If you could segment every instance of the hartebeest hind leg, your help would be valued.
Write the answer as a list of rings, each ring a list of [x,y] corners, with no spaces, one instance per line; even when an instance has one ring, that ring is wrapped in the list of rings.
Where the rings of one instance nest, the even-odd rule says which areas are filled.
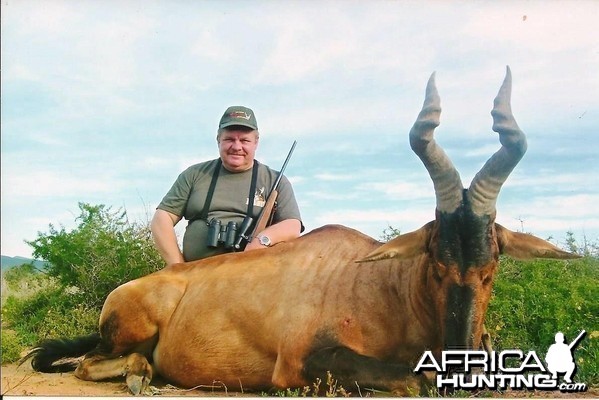
[[[134,395],[145,394],[153,375],[152,366],[143,354],[133,353],[117,358],[108,358],[102,355],[93,355],[82,360],[75,371],[75,375],[79,378],[83,380],[97,381],[120,376],[125,376],[127,385]]]
[[[353,391],[360,388],[365,389],[373,389],[391,391],[396,395],[404,396],[427,395],[429,380],[423,375],[418,376],[413,373],[411,368],[405,365],[386,362],[370,357],[361,355],[346,347],[339,346],[337,347],[329,347],[317,350],[308,356],[304,363],[303,376],[309,381],[313,382],[320,378],[324,382],[329,371],[333,378],[348,391]]]

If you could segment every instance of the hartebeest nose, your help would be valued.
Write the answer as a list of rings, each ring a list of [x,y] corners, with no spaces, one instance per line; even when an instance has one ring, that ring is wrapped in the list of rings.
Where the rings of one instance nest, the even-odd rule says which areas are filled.
[[[472,326],[474,306],[474,290],[469,286],[462,286],[455,284],[450,286],[447,295],[445,323],[444,324],[445,328],[444,343],[446,349],[471,349],[473,346],[473,331]]]

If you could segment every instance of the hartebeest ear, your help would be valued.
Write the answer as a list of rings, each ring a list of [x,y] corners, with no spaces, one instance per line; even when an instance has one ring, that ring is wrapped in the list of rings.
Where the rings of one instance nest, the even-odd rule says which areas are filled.
[[[495,226],[500,252],[520,260],[539,258],[564,259],[570,259],[581,258],[581,256],[568,252],[562,250],[550,243],[533,235],[512,231],[496,223]]]
[[[355,262],[361,263],[364,262],[371,262],[386,259],[396,258],[399,259],[408,259],[419,255],[425,252],[427,246],[434,221],[432,221],[417,230],[399,236],[383,245],[369,254],[364,258]]]

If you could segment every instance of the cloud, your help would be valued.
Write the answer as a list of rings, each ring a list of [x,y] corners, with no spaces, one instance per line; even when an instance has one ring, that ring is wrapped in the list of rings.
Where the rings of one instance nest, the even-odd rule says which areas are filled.
[[[564,220],[575,221],[595,218],[599,218],[599,211],[591,211],[597,209],[596,205],[599,201],[599,194],[573,194],[571,195],[555,195],[531,196],[528,202],[523,203],[517,206],[512,206],[512,208],[520,211],[522,215],[534,218],[545,218],[550,215],[553,218],[563,218]]]
[[[373,3],[322,1],[317,8],[302,6],[298,3],[284,3],[285,18],[266,19],[266,29],[277,31],[272,49],[267,55],[254,81],[258,84],[276,84],[280,85],[325,77],[350,86],[360,81],[352,78],[357,75],[375,80],[377,76],[389,83],[406,82],[411,73],[433,60],[435,55],[426,43],[439,23],[431,23],[426,30],[416,28],[408,21],[425,21],[435,14],[435,9],[448,10],[442,3],[434,2],[435,8],[429,3],[417,4],[413,3],[377,1]],[[408,47],[410,51],[393,51]],[[337,74],[330,73],[337,70]]]
[[[380,209],[358,209],[344,208],[331,211],[323,211],[307,222],[310,230],[326,224],[341,224],[360,231],[374,238],[379,238],[383,232],[383,230],[389,226],[399,229],[404,233],[417,229],[434,218],[434,209],[427,211],[423,209],[418,209],[411,206],[409,210],[391,211]]]
[[[599,3],[579,0],[566,2],[553,2],[535,1],[527,2],[525,7],[520,2],[511,2],[499,4],[486,3],[484,7],[473,12],[462,32],[479,39],[481,43],[488,43],[489,39],[497,42],[500,37],[505,46],[515,46],[527,48],[535,53],[544,51],[553,52],[567,50],[578,47],[584,48],[597,45],[594,39],[597,32],[595,17],[599,11]],[[547,40],[546,34],[557,27],[559,34],[552,35],[551,40]]]
[[[4,79],[9,80],[35,81],[39,82],[42,79],[35,69],[28,65],[18,62],[13,63],[9,64],[8,68],[5,68],[3,72]]]
[[[478,158],[483,157],[488,158],[500,149],[501,146],[500,143],[496,143],[492,144],[488,144],[473,149],[469,149],[464,152],[462,156],[469,158]]]
[[[599,189],[596,185],[590,185],[593,179],[589,179],[588,171],[583,171],[579,173],[571,172],[543,171],[543,170],[531,175],[518,174],[509,178],[509,185],[513,187],[526,187],[532,190],[540,190],[549,195],[553,192],[560,192],[576,190],[583,190],[586,192],[597,192]]]
[[[346,201],[359,198],[359,194],[354,192],[348,192],[344,191],[340,192],[334,191],[335,192],[315,191],[307,191],[302,193],[304,199],[317,200],[324,200],[329,201],[333,200],[338,201]]]
[[[563,243],[567,232],[573,232],[578,241],[585,237],[592,242],[599,240],[599,214],[595,205],[599,202],[599,194],[589,194],[553,195],[549,193],[541,195],[529,195],[527,199],[515,198],[508,201],[504,198],[499,206],[497,222],[513,230],[529,232],[542,238],[552,237],[559,242]]]
[[[218,34],[218,27],[216,23],[218,21],[208,21],[203,26],[202,32],[198,32],[193,44],[190,49],[192,54],[200,57],[218,65],[230,63],[234,58],[234,47],[230,45],[226,45],[220,41]],[[219,19],[218,23],[223,23]]]
[[[312,9],[292,7],[293,14],[286,18],[274,22],[275,28],[279,33],[276,37],[274,48],[267,56],[261,68],[254,79],[255,84],[267,83],[272,84],[279,84],[300,81],[327,70],[334,64],[335,60],[344,59],[352,50],[352,30],[345,26],[346,22],[343,14],[332,15],[330,7]]]
[[[407,143],[407,134],[421,108],[427,79],[436,70],[443,111],[436,138],[454,160],[463,178],[474,173],[500,147],[489,114],[508,63],[514,78],[512,102],[515,117],[529,139],[529,153],[506,183],[499,202],[499,215],[518,228],[521,216],[530,227],[582,228],[596,225],[597,180],[593,149],[597,148],[599,75],[598,28],[593,19],[599,8],[598,2],[486,2],[394,1],[354,2],[323,1],[315,8],[300,2],[146,2],[142,8],[135,2],[7,0],[2,5],[2,159],[3,213],[23,214],[12,206],[24,203],[34,221],[51,220],[83,198],[136,206],[141,192],[154,203],[160,200],[179,172],[191,165],[218,156],[214,142],[215,123],[227,104],[248,104],[258,112],[264,137],[258,159],[279,166],[287,149],[274,144],[301,139],[289,169],[307,224],[346,222],[376,237],[389,222],[404,230],[419,227],[434,216],[434,194],[429,178]],[[20,218],[3,218],[3,233],[30,238],[38,221],[25,226]],[[391,201],[398,207],[386,212]]]
[[[351,181],[356,179],[355,174],[349,173],[337,174],[325,172],[323,173],[318,173],[313,177],[316,179],[322,181],[336,182],[343,181]]]
[[[20,198],[61,198],[78,197],[84,193],[88,195],[92,194],[117,192],[127,186],[127,182],[115,179],[109,175],[103,175],[99,174],[90,179],[89,173],[83,172],[78,174],[71,171],[62,170],[56,171],[19,171],[19,174],[13,173],[3,174],[2,182],[4,198],[11,198],[14,200]]]
[[[431,183],[428,187],[420,182],[410,182],[401,178],[401,180],[397,180],[382,182],[369,182],[358,185],[358,189],[367,192],[371,192],[372,196],[379,196],[388,200],[405,200],[414,201],[418,199],[426,199],[435,198],[434,190]]]
[[[3,2],[2,10],[3,16],[3,23],[8,22],[15,27],[18,33],[34,37],[44,37],[50,35],[63,35],[68,33],[69,26],[77,19],[77,14],[71,6],[72,2],[59,0],[50,2],[42,0],[9,0]]]

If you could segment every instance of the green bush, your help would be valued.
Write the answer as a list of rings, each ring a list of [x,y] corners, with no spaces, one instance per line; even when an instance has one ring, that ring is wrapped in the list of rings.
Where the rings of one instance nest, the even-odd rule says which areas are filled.
[[[589,384],[599,384],[599,260],[593,257],[586,257],[579,260],[566,261],[550,260],[517,261],[507,258],[502,258],[486,318],[486,324],[492,338],[494,348],[498,350],[509,349],[534,350],[539,356],[543,357],[550,345],[555,342],[555,333],[560,332],[564,333],[567,342],[573,341],[583,329],[587,331],[587,335],[573,351],[578,367],[576,380]]]
[[[2,363],[15,361],[23,350],[36,344],[40,339],[62,337],[72,337],[97,331],[100,310],[96,308],[89,308],[81,304],[77,304],[74,297],[65,292],[62,288],[54,284],[48,284],[42,289],[27,297],[8,296],[2,308],[2,319],[3,323],[2,336]],[[16,341],[9,336],[5,344],[5,332],[13,332],[17,339]],[[7,346],[14,346],[10,349],[4,347]]]
[[[0,354],[3,364],[5,359],[8,363],[17,360],[20,356],[20,352],[24,350],[25,346],[21,342],[19,336],[15,331],[8,329],[3,329],[1,339]]]
[[[48,279],[48,277],[43,270],[39,270],[32,264],[22,264],[24,265],[17,266],[2,272],[2,299],[3,305],[6,298],[10,296],[22,297],[26,297],[34,293],[47,286],[52,284],[52,279]]]
[[[38,239],[27,243],[33,247],[33,257],[48,261],[49,265],[47,271],[49,275],[56,278],[63,288],[77,288],[71,291],[80,303],[93,308],[101,306],[107,294],[123,283],[141,277],[164,267],[164,263],[153,245],[149,224],[129,223],[125,210],[112,211],[110,207],[79,203],[81,214],[76,220],[80,225],[68,233],[63,227],[59,230],[50,224],[48,233],[38,233]]]
[[[23,348],[32,346],[40,339],[65,336],[69,337],[87,334],[97,331],[99,314],[106,296],[119,285],[163,268],[164,264],[153,244],[148,224],[129,223],[125,212],[119,210],[115,212],[103,205],[94,206],[80,202],[81,215],[75,220],[80,224],[71,231],[49,225],[49,233],[38,233],[38,239],[27,243],[33,247],[33,257],[49,262],[46,269],[40,272],[27,265],[10,270],[3,276],[10,294],[2,302],[2,328],[12,330],[17,339],[7,336],[13,350],[9,351],[3,340],[2,363],[14,361]]]
[[[18,286],[24,283],[25,281],[29,283],[37,281],[38,276],[37,272],[41,272],[31,263],[27,264],[28,263],[18,266],[14,267],[3,272],[3,276],[9,288],[15,289]]]

